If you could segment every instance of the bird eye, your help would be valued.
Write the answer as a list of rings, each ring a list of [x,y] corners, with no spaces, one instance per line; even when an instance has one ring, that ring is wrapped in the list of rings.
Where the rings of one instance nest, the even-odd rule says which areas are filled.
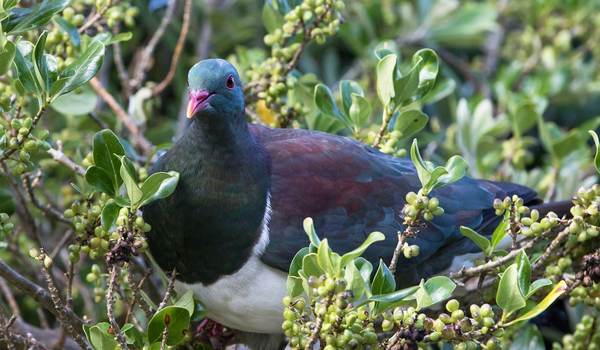
[[[226,82],[226,85],[228,89],[233,89],[235,85],[234,79],[232,75],[229,75]]]

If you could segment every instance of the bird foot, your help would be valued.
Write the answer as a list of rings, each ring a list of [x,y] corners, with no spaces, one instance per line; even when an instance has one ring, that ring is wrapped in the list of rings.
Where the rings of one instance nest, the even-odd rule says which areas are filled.
[[[203,343],[209,343],[214,350],[220,350],[224,349],[231,341],[235,334],[233,330],[227,328],[221,324],[217,322],[210,319],[205,319],[200,322],[196,328],[195,333],[195,338],[199,341]]]

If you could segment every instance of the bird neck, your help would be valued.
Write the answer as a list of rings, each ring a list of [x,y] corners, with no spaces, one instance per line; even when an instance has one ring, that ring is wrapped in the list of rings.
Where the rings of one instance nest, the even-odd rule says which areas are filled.
[[[175,266],[183,281],[211,283],[223,276],[239,270],[251,255],[254,247],[260,239],[270,185],[270,161],[265,150],[252,136],[245,121],[241,116],[241,122],[227,123],[223,120],[196,120],[173,148],[171,156],[165,161],[164,168],[180,172],[180,181],[175,192],[168,200],[178,204],[161,208],[161,213],[170,223],[169,237],[155,236],[149,243],[157,249],[167,246],[172,247],[166,251],[162,250],[156,260],[166,271]]]

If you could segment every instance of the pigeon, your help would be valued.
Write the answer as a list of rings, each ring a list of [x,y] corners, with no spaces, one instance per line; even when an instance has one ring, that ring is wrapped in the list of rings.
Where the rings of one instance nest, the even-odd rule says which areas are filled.
[[[302,225],[305,218],[311,217],[320,238],[326,238],[334,251],[343,253],[359,246],[372,231],[381,231],[387,238],[369,247],[363,256],[373,264],[390,261],[397,242],[397,233],[404,228],[401,212],[408,192],[417,192],[421,186],[415,168],[409,159],[390,156],[350,138],[311,130],[271,128],[247,122],[242,82],[234,66],[223,59],[206,59],[195,64],[188,73],[189,97],[187,117],[192,121],[184,133],[165,154],[157,160],[151,171],[178,171],[181,177],[173,195],[148,205],[143,211],[144,219],[153,226],[148,238],[150,252],[162,270],[177,272],[177,288],[192,290],[205,307],[208,318],[244,334],[264,334],[254,348],[273,349],[280,347],[284,339],[281,325],[288,268],[295,254],[310,243]],[[493,206],[494,199],[515,195],[521,197],[527,206],[541,203],[534,190],[516,184],[481,180],[465,177],[456,182],[433,191],[445,213],[428,222],[409,243],[420,246],[420,254],[415,258],[399,260],[396,277],[399,286],[416,284],[420,279],[446,271],[477,250],[473,243],[460,233],[460,225],[469,227],[489,236],[499,221]]]

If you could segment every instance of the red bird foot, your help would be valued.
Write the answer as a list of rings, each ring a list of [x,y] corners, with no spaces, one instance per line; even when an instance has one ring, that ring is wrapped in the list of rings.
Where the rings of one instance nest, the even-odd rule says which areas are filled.
[[[227,328],[221,324],[217,322],[210,319],[205,319],[200,322],[196,328],[194,338],[200,342],[210,344],[214,350],[220,350],[224,349],[229,343],[234,336],[233,330]]]

